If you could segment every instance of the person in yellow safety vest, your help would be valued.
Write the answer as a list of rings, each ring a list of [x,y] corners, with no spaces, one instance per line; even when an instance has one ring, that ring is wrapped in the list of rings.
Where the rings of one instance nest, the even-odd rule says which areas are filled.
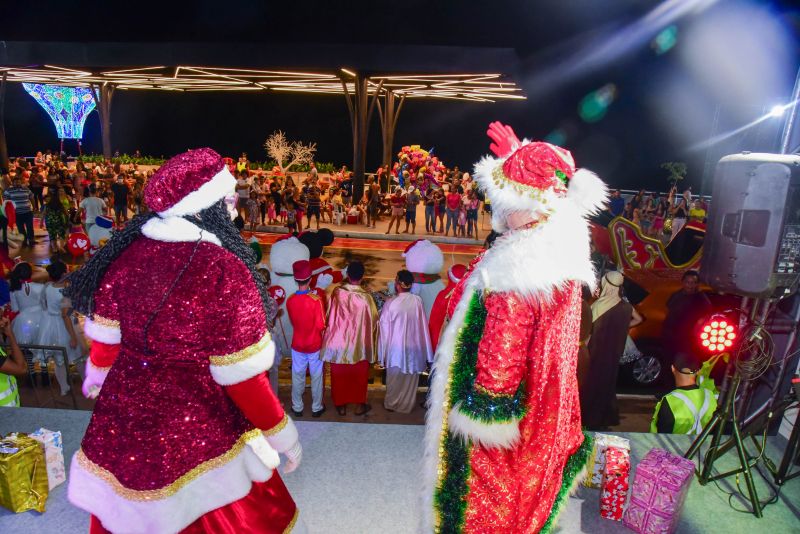
[[[697,374],[701,367],[695,358],[686,353],[678,352],[671,368],[676,384],[676,389],[664,396],[656,406],[650,427],[650,432],[657,433],[684,434],[699,434],[711,418],[717,407],[717,401],[710,388],[697,386]]]
[[[6,317],[0,317],[0,329],[8,342],[10,350],[8,355],[5,350],[0,347],[0,408],[5,407],[20,407],[19,393],[15,377],[24,375],[27,371],[27,365],[20,349],[17,343],[10,325],[10,320]]]

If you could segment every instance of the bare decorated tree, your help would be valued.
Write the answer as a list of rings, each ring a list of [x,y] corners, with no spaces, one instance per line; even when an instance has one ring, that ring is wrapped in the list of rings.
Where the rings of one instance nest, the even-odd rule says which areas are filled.
[[[282,173],[288,172],[294,166],[312,163],[316,149],[316,143],[310,143],[306,145],[298,141],[289,142],[283,132],[279,130],[269,136],[265,142],[264,147],[269,157],[275,160]]]

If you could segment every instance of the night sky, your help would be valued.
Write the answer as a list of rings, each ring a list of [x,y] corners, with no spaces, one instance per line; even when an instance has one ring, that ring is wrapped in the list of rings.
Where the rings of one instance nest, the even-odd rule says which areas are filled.
[[[448,164],[468,168],[489,148],[484,128],[493,119],[511,124],[520,136],[542,138],[558,130],[579,164],[595,171],[616,187],[666,189],[666,173],[658,168],[663,161],[686,161],[689,165],[688,184],[699,192],[704,163],[741,149],[775,151],[782,121],[771,119],[706,149],[697,143],[753,121],[777,104],[788,102],[800,60],[800,12],[789,2],[760,2],[740,0],[700,0],[659,2],[639,0],[597,0],[486,2],[368,2],[307,2],[277,7],[268,2],[209,2],[192,2],[192,10],[153,9],[146,3],[88,6],[69,12],[47,12],[48,2],[37,2],[35,15],[30,6],[3,6],[7,21],[35,19],[36,24],[4,24],[2,39],[26,41],[153,41],[302,43],[391,44],[510,47],[519,55],[521,68],[514,76],[530,99],[492,104],[422,100],[405,102],[395,139],[395,150],[408,143],[431,147]],[[252,159],[267,159],[261,144],[273,130],[283,129],[291,139],[318,142],[318,160],[352,165],[352,149],[348,112],[343,98],[332,95],[292,95],[229,93],[201,94],[116,91],[112,113],[113,146],[120,151],[168,156],[191,147],[207,145],[230,157],[246,150]],[[6,130],[11,155],[33,155],[37,149],[59,147],[47,114],[16,84],[9,85],[6,104]],[[601,120],[590,124],[580,119],[577,104],[588,93],[610,83],[616,86],[616,97]],[[366,168],[373,170],[381,162],[380,125],[376,114],[371,127]],[[674,48],[659,56],[651,46],[652,39],[669,24],[675,24],[678,36]],[[93,112],[87,121],[84,140],[85,151],[101,152],[98,116]],[[67,152],[75,153],[75,145],[67,142]]]

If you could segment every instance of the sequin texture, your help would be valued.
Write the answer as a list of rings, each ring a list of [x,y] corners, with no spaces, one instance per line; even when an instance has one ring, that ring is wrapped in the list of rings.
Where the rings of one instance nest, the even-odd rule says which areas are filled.
[[[122,337],[119,355],[106,379],[82,444],[82,450],[88,460],[113,475],[123,488],[138,491],[153,491],[168,487],[199,466],[224,455],[236,447],[240,437],[255,429],[222,388],[213,379],[209,370],[209,356],[233,354],[256,344],[266,336],[266,322],[258,291],[245,265],[231,253],[209,243],[200,243],[189,266],[158,311],[158,305],[191,253],[196,243],[166,243],[141,237],[128,247],[106,272],[102,289],[96,295],[98,309],[105,316],[119,321]]]
[[[501,395],[513,395],[521,383],[525,382],[527,411],[519,422],[520,440],[511,448],[485,448],[471,443],[467,466],[448,462],[448,456],[452,456],[447,438],[447,420],[443,421],[444,438],[440,449],[439,484],[446,480],[455,468],[467,476],[463,532],[536,532],[546,524],[562,488],[562,478],[574,469],[565,470],[569,457],[578,450],[583,440],[577,392],[576,366],[580,313],[580,288],[577,282],[568,282],[544,302],[512,293],[490,293],[484,300],[487,317],[482,333],[476,368],[476,384],[486,391]],[[453,528],[439,517],[439,530],[446,531]]]

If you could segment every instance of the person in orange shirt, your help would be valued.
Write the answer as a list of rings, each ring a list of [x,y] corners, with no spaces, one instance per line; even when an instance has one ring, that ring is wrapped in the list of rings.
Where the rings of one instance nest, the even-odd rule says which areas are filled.
[[[287,299],[286,307],[294,332],[291,345],[292,365],[292,411],[295,417],[303,416],[303,393],[305,389],[306,368],[310,370],[312,391],[312,416],[318,418],[324,413],[325,407],[322,400],[324,389],[323,363],[319,358],[325,324],[325,311],[321,299],[309,289],[312,276],[311,266],[309,260],[301,260],[293,263],[293,275],[298,285],[298,290]]]

